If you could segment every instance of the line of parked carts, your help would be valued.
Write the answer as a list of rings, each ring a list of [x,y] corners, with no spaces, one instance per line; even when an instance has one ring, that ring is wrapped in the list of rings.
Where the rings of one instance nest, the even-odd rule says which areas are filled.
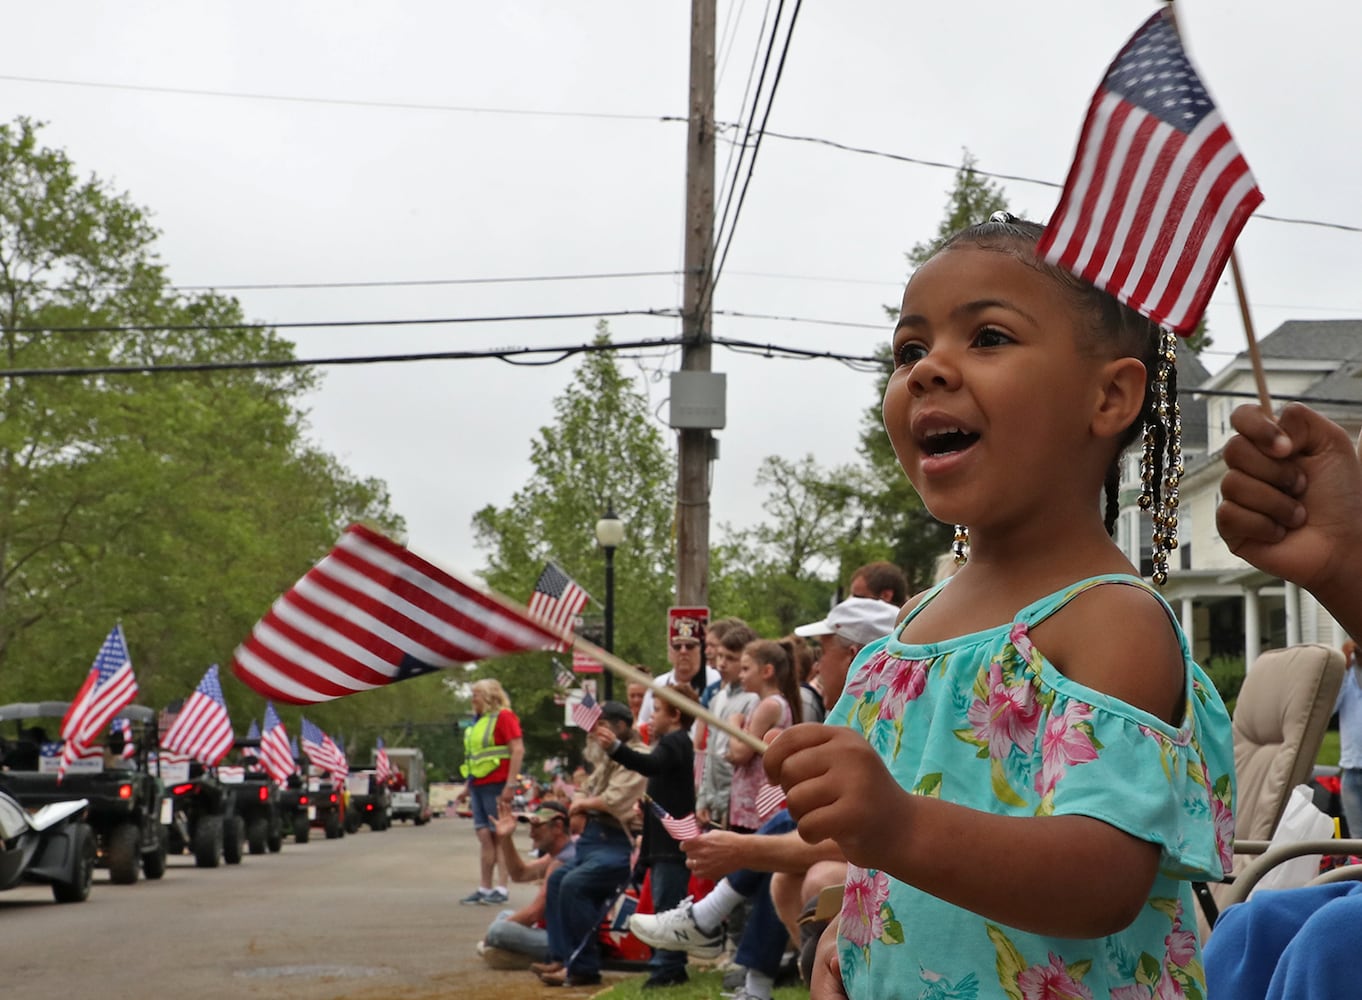
[[[389,748],[389,756],[405,790],[393,793],[371,770],[353,771],[342,783],[316,770],[302,754],[298,770],[282,788],[261,771],[247,766],[204,767],[197,762],[163,761],[150,749],[158,746],[157,713],[146,706],[128,705],[120,712],[133,726],[132,752],[125,756],[116,733],[97,756],[76,760],[59,781],[57,770],[59,745],[48,739],[68,710],[66,701],[0,705],[0,891],[28,882],[50,885],[57,902],[81,902],[88,897],[95,868],[107,868],[112,883],[128,884],[164,876],[168,856],[191,853],[197,867],[239,864],[245,855],[279,852],[287,835],[305,845],[316,828],[331,840],[367,827],[384,832],[397,820],[422,824],[430,819],[421,751]],[[236,740],[235,748],[249,756],[259,741]]]

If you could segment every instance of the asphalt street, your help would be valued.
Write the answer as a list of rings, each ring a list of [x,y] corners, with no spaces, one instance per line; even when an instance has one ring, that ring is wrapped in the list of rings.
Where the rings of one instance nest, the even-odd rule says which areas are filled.
[[[305,846],[286,839],[281,854],[247,855],[240,865],[199,870],[188,854],[172,858],[162,881],[113,886],[99,869],[88,902],[57,906],[47,888],[33,886],[0,893],[0,997],[98,997],[102,1000],[140,1000],[148,996],[242,1000],[432,1000],[475,996],[480,1000],[583,996],[592,992],[545,989],[529,973],[488,970],[474,948],[498,908],[457,903],[477,881],[477,850],[470,819],[440,818],[421,828],[400,824],[381,834],[366,830],[337,840],[325,840],[317,830]],[[511,886],[511,907],[531,900],[533,885]],[[528,832],[522,827],[516,838],[522,851],[528,849]]]

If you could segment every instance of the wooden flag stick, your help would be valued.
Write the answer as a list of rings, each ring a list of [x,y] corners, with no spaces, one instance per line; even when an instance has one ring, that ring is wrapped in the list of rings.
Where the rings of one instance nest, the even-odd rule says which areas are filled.
[[[1273,407],[1268,389],[1262,361],[1250,313],[1243,281],[1237,259],[1237,251],[1231,250],[1230,266],[1244,328],[1249,354],[1257,388],[1260,404],[1266,416],[1273,418]]]
[[[764,754],[769,747],[764,741],[712,712],[697,701],[676,692],[650,675],[632,666],[605,650],[586,640],[574,636],[572,642],[575,649],[598,661],[613,674],[624,681],[644,684],[653,692],[654,696],[663,699],[684,712],[702,720],[708,725],[721,731],[749,747],[758,754]]]

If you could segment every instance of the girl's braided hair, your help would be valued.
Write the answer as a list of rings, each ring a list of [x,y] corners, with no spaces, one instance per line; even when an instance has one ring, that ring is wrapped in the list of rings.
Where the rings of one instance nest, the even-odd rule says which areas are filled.
[[[1087,328],[1095,343],[1142,362],[1148,374],[1142,411],[1120,438],[1118,451],[1104,478],[1104,524],[1109,535],[1114,535],[1120,507],[1121,454],[1143,433],[1140,507],[1151,511],[1154,527],[1154,581],[1166,583],[1168,551],[1176,547],[1178,486],[1182,472],[1179,411],[1177,400],[1175,335],[1064,268],[1046,262],[1034,253],[1045,227],[999,211],[988,220],[960,230],[939,244],[938,253],[962,243],[1016,254],[1019,260],[1052,278],[1066,292],[1089,320]]]

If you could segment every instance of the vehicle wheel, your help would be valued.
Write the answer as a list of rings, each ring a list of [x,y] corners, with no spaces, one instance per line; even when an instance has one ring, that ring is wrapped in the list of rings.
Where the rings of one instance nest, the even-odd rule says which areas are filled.
[[[118,884],[133,884],[137,882],[140,871],[140,830],[135,823],[121,823],[113,828],[108,837],[107,860],[111,882]]]
[[[52,890],[56,903],[71,903],[84,901],[88,898],[97,857],[97,846],[94,832],[88,824],[78,823],[73,826],[74,856],[70,881],[53,883]]]
[[[283,838],[282,828],[278,828],[273,832],[268,834],[266,842],[269,853],[276,853],[280,852],[282,848]]]
[[[293,828],[295,842],[299,844],[304,844],[308,843],[310,836],[310,822],[305,814],[295,818]]]
[[[164,828],[166,835],[167,850],[169,854],[177,856],[182,854],[185,850],[187,845],[183,836],[178,826],[173,825]]]
[[[325,818],[324,829],[326,839],[336,839],[343,836],[343,828],[340,817],[337,813],[331,813]]]
[[[345,824],[345,832],[348,834],[353,834],[358,832],[362,824],[361,815],[352,810],[346,813]]]
[[[196,866],[203,868],[217,868],[221,860],[224,840],[222,816],[208,816],[200,819],[196,825],[192,834],[193,848]]]
[[[250,853],[258,855],[266,853],[269,826],[267,818],[262,816],[256,816],[248,823],[246,829],[246,835]]]
[[[142,854],[142,861],[143,873],[148,880],[160,879],[164,875],[167,865],[168,843],[169,838],[167,827],[158,824],[158,849]]]
[[[223,858],[228,865],[236,865],[242,861],[245,845],[245,820],[236,814],[223,817]]]

